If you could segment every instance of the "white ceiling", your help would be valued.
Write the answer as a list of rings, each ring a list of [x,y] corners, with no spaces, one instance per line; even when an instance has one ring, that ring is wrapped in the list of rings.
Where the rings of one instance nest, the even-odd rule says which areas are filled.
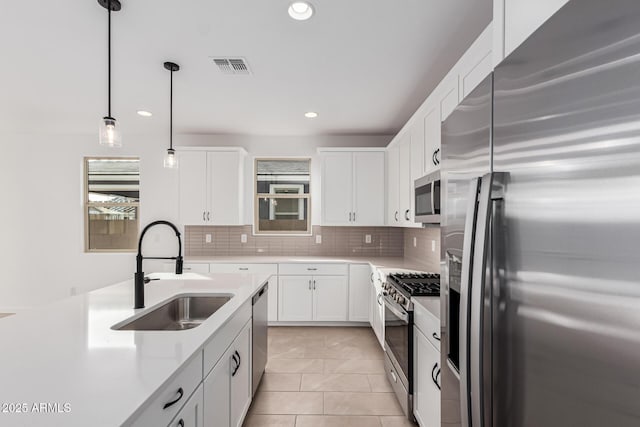
[[[169,72],[161,66],[166,59],[179,63],[182,69],[174,75],[174,124],[176,133],[233,133],[263,135],[389,134],[397,132],[442,77],[490,21],[492,0],[312,0],[317,12],[310,21],[298,22],[287,17],[288,0],[122,0],[123,10],[113,15],[113,115],[120,121],[125,133],[167,132]],[[0,132],[96,133],[99,120],[106,112],[106,11],[94,0],[23,0],[4,3],[0,19]],[[222,75],[209,58],[213,56],[240,56],[246,58],[254,75],[248,76]],[[135,115],[138,109],[153,111],[154,117],[146,119]],[[321,115],[312,121],[303,117],[304,111],[315,110]]]

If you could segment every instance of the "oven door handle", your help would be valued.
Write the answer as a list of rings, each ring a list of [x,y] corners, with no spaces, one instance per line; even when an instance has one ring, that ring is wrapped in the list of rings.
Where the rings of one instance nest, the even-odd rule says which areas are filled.
[[[398,308],[398,304],[394,301],[386,294],[383,298],[385,303],[385,307],[387,308],[394,314],[403,321],[409,323],[409,314],[402,308]]]

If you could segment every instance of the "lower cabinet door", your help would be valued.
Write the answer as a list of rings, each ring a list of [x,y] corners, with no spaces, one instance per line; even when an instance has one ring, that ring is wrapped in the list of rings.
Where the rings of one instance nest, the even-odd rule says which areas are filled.
[[[252,386],[251,388],[252,374],[251,343],[252,339],[252,324],[250,320],[237,337],[232,346],[233,352],[232,359],[235,354],[237,362],[233,362],[233,368],[231,372],[230,397],[230,427],[241,427],[251,402],[252,394]]]
[[[231,379],[232,365],[235,365],[232,361],[232,356],[234,349],[233,344],[221,358],[210,373],[205,379],[203,384],[204,388],[204,427],[230,427],[230,399]]]
[[[348,321],[348,303],[349,291],[348,287],[347,276],[314,276],[312,280],[313,294],[313,320],[318,321]]]
[[[313,299],[312,284],[313,278],[310,276],[280,276],[278,287],[278,321],[311,321],[313,318]]]
[[[203,410],[204,404],[203,389],[203,385],[201,384],[173,420],[169,427],[203,427]]]
[[[414,414],[421,427],[440,427],[440,423],[441,419],[440,414],[440,381],[441,375],[440,356],[439,352],[420,331],[418,328],[414,327],[414,379],[415,383],[414,392]]]

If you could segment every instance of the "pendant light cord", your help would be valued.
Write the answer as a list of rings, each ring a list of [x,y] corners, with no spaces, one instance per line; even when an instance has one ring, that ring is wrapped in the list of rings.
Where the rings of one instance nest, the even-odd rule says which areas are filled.
[[[108,0],[107,8],[108,12],[108,116],[111,117],[111,58],[111,0]]]
[[[173,71],[174,73],[173,68],[170,72],[170,149],[173,149],[172,143],[173,129]]]

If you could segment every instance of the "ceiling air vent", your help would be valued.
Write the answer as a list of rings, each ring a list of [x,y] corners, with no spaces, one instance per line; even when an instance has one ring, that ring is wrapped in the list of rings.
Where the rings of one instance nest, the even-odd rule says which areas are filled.
[[[251,74],[249,67],[245,59],[235,57],[237,58],[212,58],[214,63],[215,63],[223,74],[228,74],[247,75]]]

